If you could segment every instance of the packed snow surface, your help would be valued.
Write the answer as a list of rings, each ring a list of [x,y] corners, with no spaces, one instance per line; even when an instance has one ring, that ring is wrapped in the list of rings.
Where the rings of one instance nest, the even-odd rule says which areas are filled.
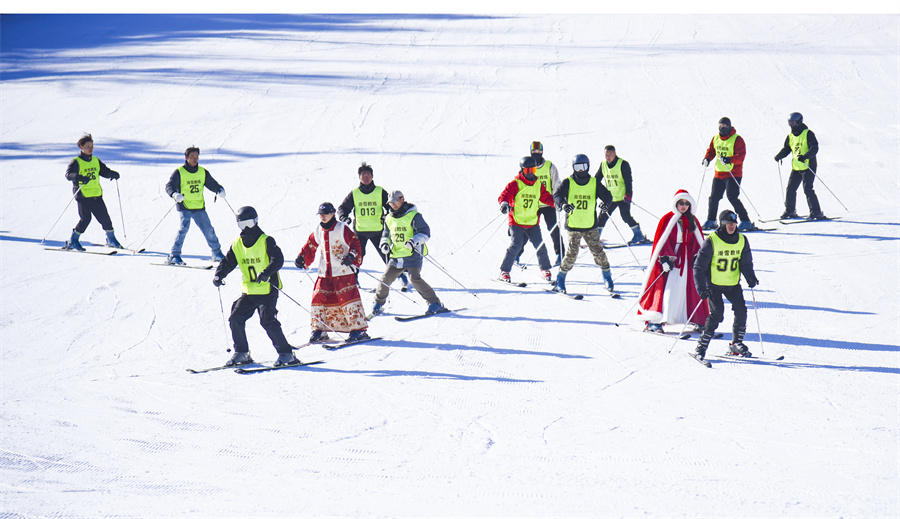
[[[1,301],[0,515],[7,517],[543,516],[900,517],[900,168],[900,16],[596,15],[512,16],[350,15],[6,16],[0,17]],[[748,147],[741,197],[754,221],[780,216],[790,165],[773,162],[788,132],[787,115],[800,111],[820,142],[818,195],[825,213],[841,220],[793,225],[763,223],[771,232],[748,234],[761,284],[751,292],[747,341],[753,354],[784,361],[713,360],[709,370],[687,356],[695,342],[644,334],[633,314],[651,247],[609,249],[619,301],[604,291],[600,270],[585,252],[567,278],[568,290],[586,295],[581,302],[544,292],[536,263],[511,273],[526,289],[492,283],[509,240],[496,198],[535,139],[566,177],[574,154],[588,154],[595,172],[609,143],[634,170],[634,216],[651,236],[678,188],[690,191],[704,220],[712,172],[699,164],[721,116],[728,116]],[[206,197],[209,215],[223,245],[238,236],[231,208],[252,205],[287,257],[278,316],[292,344],[307,342],[312,279],[291,263],[317,222],[316,207],[325,200],[337,204],[356,185],[359,162],[372,164],[377,185],[401,190],[431,225],[430,256],[422,274],[454,313],[402,324],[391,316],[422,313],[426,305],[416,293],[394,293],[368,332],[384,339],[331,352],[314,345],[297,351],[301,359],[324,364],[245,376],[226,370],[194,375],[185,369],[218,366],[230,357],[223,316],[241,291],[236,271],[217,292],[210,271],[157,266],[172,247],[177,218],[163,187],[191,144],[201,148],[200,163],[226,188],[228,199]],[[96,156],[123,176],[102,183],[119,241],[147,252],[105,256],[45,251],[63,245],[78,217],[64,172],[84,131],[94,135]],[[253,358],[271,363],[277,353],[254,317],[247,323]],[[210,251],[196,227],[183,248],[188,264],[208,264]],[[370,248],[359,282],[372,289],[384,267]],[[616,213],[601,237],[616,244],[632,234]],[[726,317],[708,354],[725,353],[733,315],[726,304]],[[81,242],[103,245],[104,235],[94,220]],[[797,211],[808,211],[801,187]]]

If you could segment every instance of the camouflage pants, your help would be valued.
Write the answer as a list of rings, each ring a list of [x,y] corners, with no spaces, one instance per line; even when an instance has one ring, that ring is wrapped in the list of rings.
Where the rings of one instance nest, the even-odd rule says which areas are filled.
[[[566,254],[561,264],[560,272],[568,272],[573,268],[580,250],[580,244],[583,237],[594,258],[595,263],[605,270],[610,268],[609,262],[600,241],[600,235],[598,229],[593,229],[583,232],[568,230],[568,245],[566,248]]]

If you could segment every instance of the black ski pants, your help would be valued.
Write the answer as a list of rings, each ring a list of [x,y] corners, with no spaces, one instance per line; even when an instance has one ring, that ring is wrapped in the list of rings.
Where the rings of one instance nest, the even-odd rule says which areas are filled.
[[[280,323],[276,318],[277,311],[276,306],[278,295],[277,289],[272,288],[270,294],[260,295],[243,294],[233,303],[229,320],[235,352],[250,352],[245,329],[246,321],[258,310],[261,325],[271,340],[278,353],[290,353],[292,349],[283,332]]]
[[[713,178],[711,192],[710,196],[708,200],[709,206],[707,220],[717,221],[718,205],[724,194],[732,205],[742,222],[750,220],[748,213],[739,198],[740,194],[740,184],[743,177],[730,177],[726,178]]]
[[[376,252],[385,264],[387,263],[388,259],[380,250],[379,246],[382,235],[382,231],[373,231],[369,232],[356,232],[358,238],[361,244],[362,255],[364,259],[366,253],[367,243],[370,242],[374,245]]]
[[[724,319],[724,307],[723,296],[731,302],[734,315],[733,330],[736,336],[738,330],[742,331],[746,329],[747,315],[747,307],[745,302],[741,285],[739,284],[732,286],[724,286],[710,285],[710,295],[708,299],[709,310],[710,312],[705,322],[704,331],[705,335],[712,336],[718,326]]]
[[[813,186],[815,179],[815,174],[810,170],[796,171],[798,170],[792,170],[786,190],[785,201],[785,210],[793,213],[796,209],[796,200],[798,188],[802,182],[809,209],[811,214],[820,212],[821,211],[818,199]]]
[[[557,213],[555,207],[545,206],[538,209],[538,214],[543,217],[546,228],[551,231],[551,239],[553,243],[554,253],[558,256],[565,254],[565,248],[562,240],[558,223]],[[517,260],[520,258],[524,250],[524,242],[523,247],[516,256]]]
[[[622,220],[631,228],[640,224],[632,217],[630,210],[632,205],[622,200],[623,201],[614,202],[609,206],[607,211],[601,213],[599,217],[598,224],[599,227],[603,228],[614,211],[618,208]]]
[[[97,197],[83,198],[77,199],[78,211],[80,219],[76,225],[74,230],[80,234],[85,232],[92,219],[92,215],[96,217],[98,222],[100,223],[104,231],[113,231],[113,226],[107,209],[101,195]]]

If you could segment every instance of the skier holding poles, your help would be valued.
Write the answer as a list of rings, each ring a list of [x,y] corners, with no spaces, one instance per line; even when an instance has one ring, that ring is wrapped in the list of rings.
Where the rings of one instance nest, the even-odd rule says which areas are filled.
[[[96,217],[106,234],[106,245],[115,248],[123,248],[115,236],[110,216],[102,197],[102,189],[99,177],[116,180],[120,178],[120,174],[110,169],[101,161],[93,155],[94,144],[91,134],[86,134],[76,142],[82,152],[68,164],[65,178],[73,182],[73,192],[78,205],[79,221],[74,228],[69,241],[65,243],[63,249],[85,251],[84,247],[80,243],[79,238],[85,231],[92,220],[92,215]]]
[[[607,145],[604,149],[606,159],[601,165],[596,174],[598,181],[602,181],[612,197],[612,202],[606,204],[606,210],[602,211],[598,222],[600,235],[604,227],[614,211],[618,209],[622,219],[633,232],[632,240],[628,241],[628,245],[637,245],[649,242],[642,232],[638,223],[631,214],[631,208],[633,192],[632,183],[632,171],[629,162],[618,157],[614,145]]]
[[[701,227],[705,230],[711,230],[716,228],[716,213],[718,209],[718,205],[724,194],[742,220],[737,230],[742,231],[752,230],[754,226],[740,198],[740,185],[742,178],[742,169],[746,154],[746,146],[742,137],[737,134],[728,117],[722,117],[718,124],[718,134],[713,137],[701,164],[706,167],[715,159],[715,172],[710,193],[707,220]]]
[[[274,366],[298,365],[302,363],[296,358],[282,330],[281,323],[276,319],[278,292],[282,286],[278,271],[283,265],[284,260],[282,252],[273,238],[265,234],[258,226],[258,214],[252,206],[240,207],[236,214],[237,223],[241,231],[216,269],[212,283],[217,287],[224,285],[224,279],[235,267],[239,268],[242,275],[242,294],[232,305],[229,320],[234,346],[234,354],[225,366],[239,366],[252,363],[245,329],[246,321],[258,310],[261,324],[279,355]]]
[[[500,281],[511,282],[509,272],[516,256],[524,247],[525,241],[530,241],[535,247],[542,277],[547,283],[551,281],[551,267],[546,246],[542,240],[540,228],[539,202],[554,208],[553,196],[539,180],[536,175],[536,162],[531,155],[520,159],[520,170],[514,180],[507,184],[498,198],[501,213],[510,214],[508,219],[510,243],[501,265]]]
[[[803,122],[802,114],[795,112],[789,115],[788,122],[790,132],[785,139],[783,148],[775,155],[774,160],[780,163],[786,156],[792,155],[792,168],[785,194],[785,210],[780,219],[795,219],[799,217],[796,211],[796,197],[798,188],[802,182],[809,209],[807,220],[820,220],[826,218],[820,207],[818,198],[814,190],[813,184],[816,179],[818,143],[815,135]]]
[[[733,211],[723,210],[719,216],[719,226],[705,241],[697,254],[693,268],[694,282],[700,298],[708,300],[709,312],[696,349],[696,356],[702,360],[718,325],[724,320],[724,312],[723,295],[731,302],[734,313],[732,341],[729,345],[731,355],[752,356],[743,340],[746,329],[747,309],[740,283],[740,276],[743,275],[750,289],[760,284],[754,272],[751,249],[747,238],[737,230],[737,216]]]

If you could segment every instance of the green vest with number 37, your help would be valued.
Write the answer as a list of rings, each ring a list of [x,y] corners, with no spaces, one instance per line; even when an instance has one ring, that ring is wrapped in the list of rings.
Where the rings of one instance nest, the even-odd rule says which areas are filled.
[[[531,186],[527,185],[520,179],[516,179],[518,186],[518,191],[514,198],[513,217],[516,223],[525,226],[532,226],[537,224],[539,220],[538,213],[542,183],[537,181]]]
[[[263,233],[252,247],[245,247],[240,236],[233,242],[232,249],[242,274],[242,292],[249,295],[265,295],[270,293],[271,289],[270,284],[274,284],[278,289],[282,288],[280,277],[277,273],[273,274],[271,281],[266,283],[256,283],[257,275],[269,265],[269,259],[266,248],[267,235]]]

